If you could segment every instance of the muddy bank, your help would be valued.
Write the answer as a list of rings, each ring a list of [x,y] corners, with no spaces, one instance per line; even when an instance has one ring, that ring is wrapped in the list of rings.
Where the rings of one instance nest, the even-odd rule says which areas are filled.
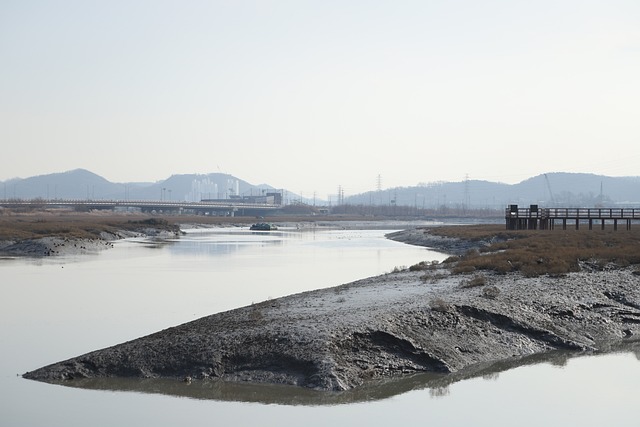
[[[207,381],[213,379],[248,382],[289,384],[323,390],[349,390],[375,380],[421,372],[455,373],[469,367],[562,349],[576,351],[606,351],[611,345],[636,339],[640,333],[640,280],[631,269],[600,271],[587,269],[558,278],[547,277],[525,278],[516,273],[501,275],[486,274],[486,282],[480,286],[471,286],[471,276],[452,275],[443,266],[428,265],[421,271],[404,271],[366,279],[336,287],[289,296],[210,316],[128,342],[51,365],[25,374],[25,378],[71,384],[81,379],[117,377],[138,378],[166,378],[178,381]]]
[[[151,227],[141,227],[137,230],[112,230],[99,232],[99,237],[91,238],[65,237],[63,232],[58,236],[50,236],[38,238],[16,239],[0,240],[0,256],[11,257],[39,257],[69,255],[77,255],[95,253],[113,247],[113,242],[120,239],[136,237],[165,239],[180,236],[179,230],[170,230]]]
[[[27,239],[16,241],[0,241],[0,256],[11,257],[40,257],[60,255],[72,255],[94,253],[112,247],[111,240],[93,239],[76,239],[60,237],[44,237],[37,239]]]
[[[428,247],[438,251],[454,255],[463,255],[469,251],[475,249],[480,249],[496,242],[496,238],[491,239],[467,240],[453,237],[443,236],[435,234],[430,231],[435,227],[427,228],[416,227],[405,230],[387,234],[386,237],[392,240],[418,246]]]

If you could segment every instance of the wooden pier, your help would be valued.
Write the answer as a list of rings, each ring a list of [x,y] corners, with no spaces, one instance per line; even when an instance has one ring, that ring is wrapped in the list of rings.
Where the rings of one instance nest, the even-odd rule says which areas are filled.
[[[510,205],[505,211],[506,229],[511,230],[541,230],[554,229],[557,224],[561,224],[563,230],[567,230],[567,224],[574,225],[577,231],[581,225],[588,226],[589,230],[593,229],[594,223],[604,230],[606,223],[613,224],[613,229],[617,231],[619,223],[624,224],[628,231],[633,221],[640,221],[640,209],[628,208],[540,208],[536,205],[531,205],[527,208],[521,208],[516,205]]]

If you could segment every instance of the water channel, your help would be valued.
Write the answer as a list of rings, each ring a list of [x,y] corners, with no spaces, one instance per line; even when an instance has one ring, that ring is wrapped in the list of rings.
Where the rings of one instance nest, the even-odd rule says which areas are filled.
[[[114,248],[91,255],[37,259],[1,259],[0,269],[0,426],[39,426],[188,425],[291,426],[427,424],[461,426],[527,426],[558,425],[571,426],[638,426],[637,404],[640,393],[640,349],[629,347],[608,355],[574,357],[565,353],[527,359],[451,379],[422,375],[365,388],[352,393],[325,395],[289,387],[184,384],[132,381],[88,385],[91,389],[66,387],[24,380],[18,374],[55,362],[135,338],[206,315],[289,294],[337,285],[427,260],[442,260],[447,255],[387,240],[383,235],[396,229],[383,230],[306,230],[287,229],[266,233],[254,233],[245,228],[190,230],[186,236],[165,243],[134,239],[117,242]]]

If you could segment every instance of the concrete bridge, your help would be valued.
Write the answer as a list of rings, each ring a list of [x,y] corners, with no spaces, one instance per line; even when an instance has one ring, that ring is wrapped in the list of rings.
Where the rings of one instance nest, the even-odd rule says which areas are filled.
[[[253,203],[244,203],[240,201],[231,199],[227,201],[212,201],[188,202],[161,200],[97,200],[55,199],[0,199],[0,206],[7,208],[28,209],[66,207],[89,210],[111,210],[133,208],[148,212],[180,214],[187,213],[225,216],[246,215],[259,215],[282,208],[281,204]]]
[[[605,227],[605,223],[612,223],[614,230],[618,230],[618,224],[623,223],[628,231],[633,221],[640,221],[640,209],[626,208],[540,208],[536,205],[531,205],[527,208],[521,208],[516,205],[510,205],[505,212],[506,228],[509,230],[520,230],[527,229],[531,230],[542,229],[554,229],[557,222],[562,225],[562,229],[566,231],[568,223],[574,225],[576,230],[582,225],[588,225],[589,229],[593,229],[594,223],[599,224],[603,231]]]

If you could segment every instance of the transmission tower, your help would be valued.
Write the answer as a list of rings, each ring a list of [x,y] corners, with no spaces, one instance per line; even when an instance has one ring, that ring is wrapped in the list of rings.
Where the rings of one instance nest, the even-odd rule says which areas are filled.
[[[463,207],[465,211],[469,208],[470,201],[469,182],[469,175],[465,173],[464,190],[464,202]]]
[[[340,184],[338,187],[338,195],[337,193],[338,200],[337,202],[339,206],[340,205],[344,204],[344,190],[342,186]]]

